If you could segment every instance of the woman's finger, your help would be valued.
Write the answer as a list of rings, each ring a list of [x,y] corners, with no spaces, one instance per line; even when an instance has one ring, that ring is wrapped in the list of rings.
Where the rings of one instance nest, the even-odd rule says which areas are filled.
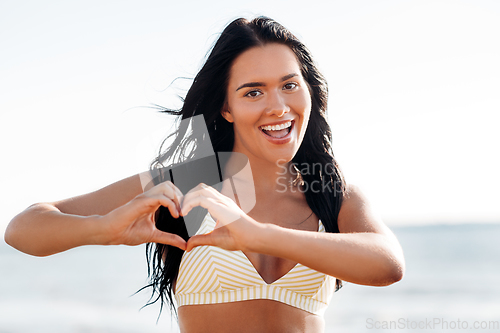
[[[176,205],[179,211],[180,211],[180,206],[182,201],[183,195],[181,191],[172,182],[168,181],[164,183],[165,185],[161,188],[165,191],[163,193],[173,201]]]
[[[195,207],[200,206],[210,211],[211,206],[215,203],[215,199],[204,196],[202,193],[196,192],[198,193],[193,193],[188,198],[187,194],[184,198],[184,201],[183,201],[180,213],[182,216],[186,216],[191,210],[191,209]]]
[[[159,193],[152,196],[143,196],[135,199],[128,204],[130,204],[129,209],[125,212],[138,216],[143,214],[150,213],[154,212],[161,206],[167,207],[171,214],[175,218],[179,218],[179,210],[176,204],[172,200],[168,198],[162,193]]]
[[[203,183],[201,183],[195,187],[188,192],[183,198],[181,205],[181,211],[180,209],[182,215],[185,215],[194,207],[202,204],[193,204],[193,200],[197,200],[194,202],[198,202],[203,197],[211,198],[216,199],[220,193],[216,190],[209,186]],[[202,206],[207,209],[209,207]],[[186,212],[184,214],[182,212]]]
[[[219,193],[219,192],[212,187],[207,185],[203,183],[200,183],[189,191],[184,196],[184,198],[190,195],[201,192],[205,192],[207,194],[213,194],[215,195]]]
[[[160,183],[159,189],[163,191],[164,194],[173,201],[176,205],[178,210],[180,211],[180,208],[183,196],[182,192],[179,190],[177,186],[170,181],[167,181],[161,184]]]
[[[153,195],[159,193],[163,193],[172,200],[175,197],[182,197],[182,193],[180,191],[172,182],[168,181],[159,184],[155,186],[149,190],[143,193],[147,196]]]
[[[185,250],[189,252],[190,251],[195,247],[200,246],[208,245],[209,246],[215,246],[214,240],[212,236],[212,232],[207,234],[197,235],[192,236],[188,241]]]
[[[175,201],[168,198],[161,194],[159,194],[155,196],[148,199],[152,201],[153,207],[152,211],[156,211],[159,207],[160,205],[166,207],[169,211],[172,216],[172,217],[177,218],[180,216],[180,209],[179,205]]]
[[[178,235],[165,232],[156,229],[153,234],[152,237],[151,242],[158,243],[175,246],[183,250],[187,250],[186,249],[187,244],[185,240]]]

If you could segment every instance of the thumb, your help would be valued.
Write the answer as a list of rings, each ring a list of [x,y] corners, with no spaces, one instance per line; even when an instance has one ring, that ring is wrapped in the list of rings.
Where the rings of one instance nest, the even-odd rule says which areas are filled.
[[[186,242],[183,238],[176,234],[173,234],[165,232],[159,230],[155,230],[155,231],[152,238],[152,242],[158,243],[175,246],[183,250],[187,249],[186,248]]]
[[[213,240],[212,233],[207,233],[209,234],[195,235],[191,237],[190,237],[187,243],[186,251],[191,251],[194,247],[206,245],[212,246],[215,245]]]

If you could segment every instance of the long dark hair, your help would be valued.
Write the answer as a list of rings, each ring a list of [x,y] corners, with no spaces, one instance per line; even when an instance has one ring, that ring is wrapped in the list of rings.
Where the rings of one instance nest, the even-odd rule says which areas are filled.
[[[235,59],[248,49],[270,43],[279,43],[288,46],[295,54],[299,63],[303,77],[309,86],[312,100],[312,108],[309,123],[302,143],[292,162],[300,170],[309,166],[321,166],[317,172],[303,172],[302,177],[304,184],[311,184],[305,194],[308,205],[323,223],[327,232],[339,233],[337,219],[345,189],[345,181],[332,152],[331,143],[331,130],[326,116],[328,89],[326,81],[316,66],[308,49],[289,31],[274,20],[264,17],[259,17],[249,21],[242,18],[234,20],[223,31],[213,47],[205,63],[194,79],[192,84],[185,97],[182,108],[178,110],[161,108],[161,112],[177,116],[182,120],[198,115],[203,114],[214,151],[232,151],[234,142],[233,125],[224,119],[221,114],[225,102],[230,70]],[[150,282],[146,287],[153,287],[150,304],[160,300],[162,309],[165,302],[175,312],[173,289],[184,250],[168,245],[149,243],[146,249]],[[158,181],[163,181],[161,168],[196,157],[196,144],[202,139],[195,128],[188,132],[187,122],[181,122],[178,130],[165,139],[163,146],[168,139],[173,139],[166,149],[160,148],[160,153],[151,165],[151,170]],[[160,207],[156,224],[160,230],[178,234],[185,239],[189,238],[183,222],[172,219],[167,209]],[[336,289],[340,288],[341,283],[338,279]],[[321,187],[315,189],[313,184]]]

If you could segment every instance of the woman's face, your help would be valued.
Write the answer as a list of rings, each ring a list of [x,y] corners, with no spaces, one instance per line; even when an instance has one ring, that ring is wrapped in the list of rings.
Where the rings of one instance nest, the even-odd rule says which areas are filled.
[[[251,159],[258,158],[274,163],[280,160],[290,161],[298,150],[305,134],[311,111],[311,98],[307,84],[302,76],[299,64],[293,52],[288,46],[275,43],[271,43],[249,49],[236,58],[231,68],[228,86],[226,106],[222,113],[226,120],[233,123],[235,135],[235,141],[233,151],[244,153]]]

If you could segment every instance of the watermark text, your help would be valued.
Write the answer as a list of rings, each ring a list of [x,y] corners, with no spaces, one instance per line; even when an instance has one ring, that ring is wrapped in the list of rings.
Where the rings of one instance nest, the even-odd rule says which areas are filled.
[[[420,320],[412,320],[408,318],[399,318],[396,320],[376,320],[372,318],[366,318],[366,329],[408,330],[413,330],[417,329],[422,330],[468,330],[473,329],[480,330],[478,329],[499,330],[500,328],[500,321],[473,321],[463,320],[459,318],[455,320],[450,320],[442,318],[427,318]]]

